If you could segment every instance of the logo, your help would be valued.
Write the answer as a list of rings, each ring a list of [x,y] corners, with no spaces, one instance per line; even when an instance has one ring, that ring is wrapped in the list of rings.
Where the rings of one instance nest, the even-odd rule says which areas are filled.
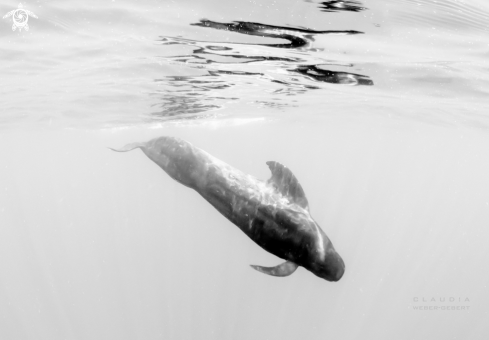
[[[449,297],[413,297],[413,305],[410,307],[414,310],[429,310],[442,311],[463,310],[468,311],[470,308],[470,299],[467,297],[455,297],[451,296]]]
[[[13,21],[12,30],[15,31],[17,27],[18,29],[19,27],[19,31],[21,31],[23,27],[27,32],[29,30],[28,21],[29,15],[35,18],[38,18],[34,13],[30,11],[23,8],[22,4],[19,4],[18,8],[9,12],[5,15],[2,17],[5,18],[12,16],[13,17]]]

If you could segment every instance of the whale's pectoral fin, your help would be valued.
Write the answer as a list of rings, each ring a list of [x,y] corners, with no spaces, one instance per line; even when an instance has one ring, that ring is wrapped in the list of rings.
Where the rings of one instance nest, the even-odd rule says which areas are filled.
[[[127,152],[135,149],[138,148],[144,147],[146,143],[142,143],[136,142],[135,143],[131,143],[126,145],[121,148],[117,149],[108,147],[110,149],[117,152]]]
[[[260,272],[270,275],[274,276],[283,277],[288,276],[295,272],[295,271],[298,267],[298,265],[292,262],[288,261],[285,262],[275,267],[264,267],[253,265],[251,265],[251,267]]]
[[[292,202],[308,210],[308,202],[304,192],[299,182],[290,169],[279,163],[274,161],[268,161],[266,164],[268,165],[272,173],[272,177],[266,182],[270,185],[273,185],[276,189],[279,192],[286,197]]]

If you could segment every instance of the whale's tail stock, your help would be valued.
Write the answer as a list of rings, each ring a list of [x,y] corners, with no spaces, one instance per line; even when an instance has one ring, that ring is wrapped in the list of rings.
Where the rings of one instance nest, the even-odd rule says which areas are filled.
[[[109,149],[110,149],[117,152],[127,152],[135,149],[144,147],[146,143],[136,142],[132,143],[130,143],[126,145],[121,148],[117,148],[119,149],[109,147]]]

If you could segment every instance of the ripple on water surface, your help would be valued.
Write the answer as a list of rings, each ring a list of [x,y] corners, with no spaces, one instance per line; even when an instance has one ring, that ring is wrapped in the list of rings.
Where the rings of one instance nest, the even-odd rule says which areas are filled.
[[[258,7],[248,3],[229,3],[216,7],[214,2],[187,7],[179,3],[129,5],[125,2],[100,5],[80,5],[76,10],[65,2],[30,9],[37,14],[28,32],[1,30],[4,79],[0,86],[3,112],[0,119],[4,127],[26,124],[46,124],[103,126],[141,124],[167,121],[220,119],[230,115],[280,118],[285,111],[306,119],[310,113],[317,114],[361,112],[372,114],[392,113],[407,117],[430,116],[435,110],[448,111],[447,117],[472,117],[481,126],[487,123],[481,111],[487,109],[487,91],[489,84],[485,61],[489,8],[481,1],[472,2],[421,0],[396,0],[380,2],[354,0],[344,1],[330,0],[287,3],[264,2]]]

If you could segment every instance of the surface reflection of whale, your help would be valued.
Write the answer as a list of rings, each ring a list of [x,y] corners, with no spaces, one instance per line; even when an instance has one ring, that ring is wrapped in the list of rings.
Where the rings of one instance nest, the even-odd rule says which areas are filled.
[[[320,65],[300,65],[294,69],[290,69],[289,71],[298,73],[308,77],[316,81],[338,84],[361,85],[366,85],[370,86],[374,84],[372,80],[368,77],[360,74],[356,74],[347,72],[342,72],[329,70],[321,68],[320,69]]]
[[[308,202],[302,188],[296,178],[288,168],[276,162],[267,162],[273,176],[266,182],[257,179],[238,170],[183,140],[171,137],[161,137],[145,143],[132,143],[113,151],[124,152],[139,148],[171,177],[180,183],[195,190],[221,213],[264,249],[287,261],[275,267],[251,266],[256,270],[274,276],[287,276],[293,273],[298,266],[302,266],[316,275],[329,281],[338,281],[343,275],[345,268],[343,260],[335,250],[330,240],[313,219],[309,212]]]
[[[264,24],[251,22],[237,21],[230,23],[221,23],[202,18],[199,22],[191,25],[196,26],[205,27],[251,35],[263,37],[276,38],[284,39],[289,41],[289,43],[283,44],[260,44],[260,46],[264,46],[282,48],[305,48],[309,46],[312,41],[314,41],[314,35],[320,34],[337,35],[341,35],[362,34],[363,32],[351,30],[328,30],[320,31],[303,28],[288,27],[268,25]]]
[[[322,7],[320,7],[322,12],[333,12],[344,11],[359,12],[365,10],[366,10],[366,8],[362,6],[361,2],[356,0],[329,0],[321,3]]]

